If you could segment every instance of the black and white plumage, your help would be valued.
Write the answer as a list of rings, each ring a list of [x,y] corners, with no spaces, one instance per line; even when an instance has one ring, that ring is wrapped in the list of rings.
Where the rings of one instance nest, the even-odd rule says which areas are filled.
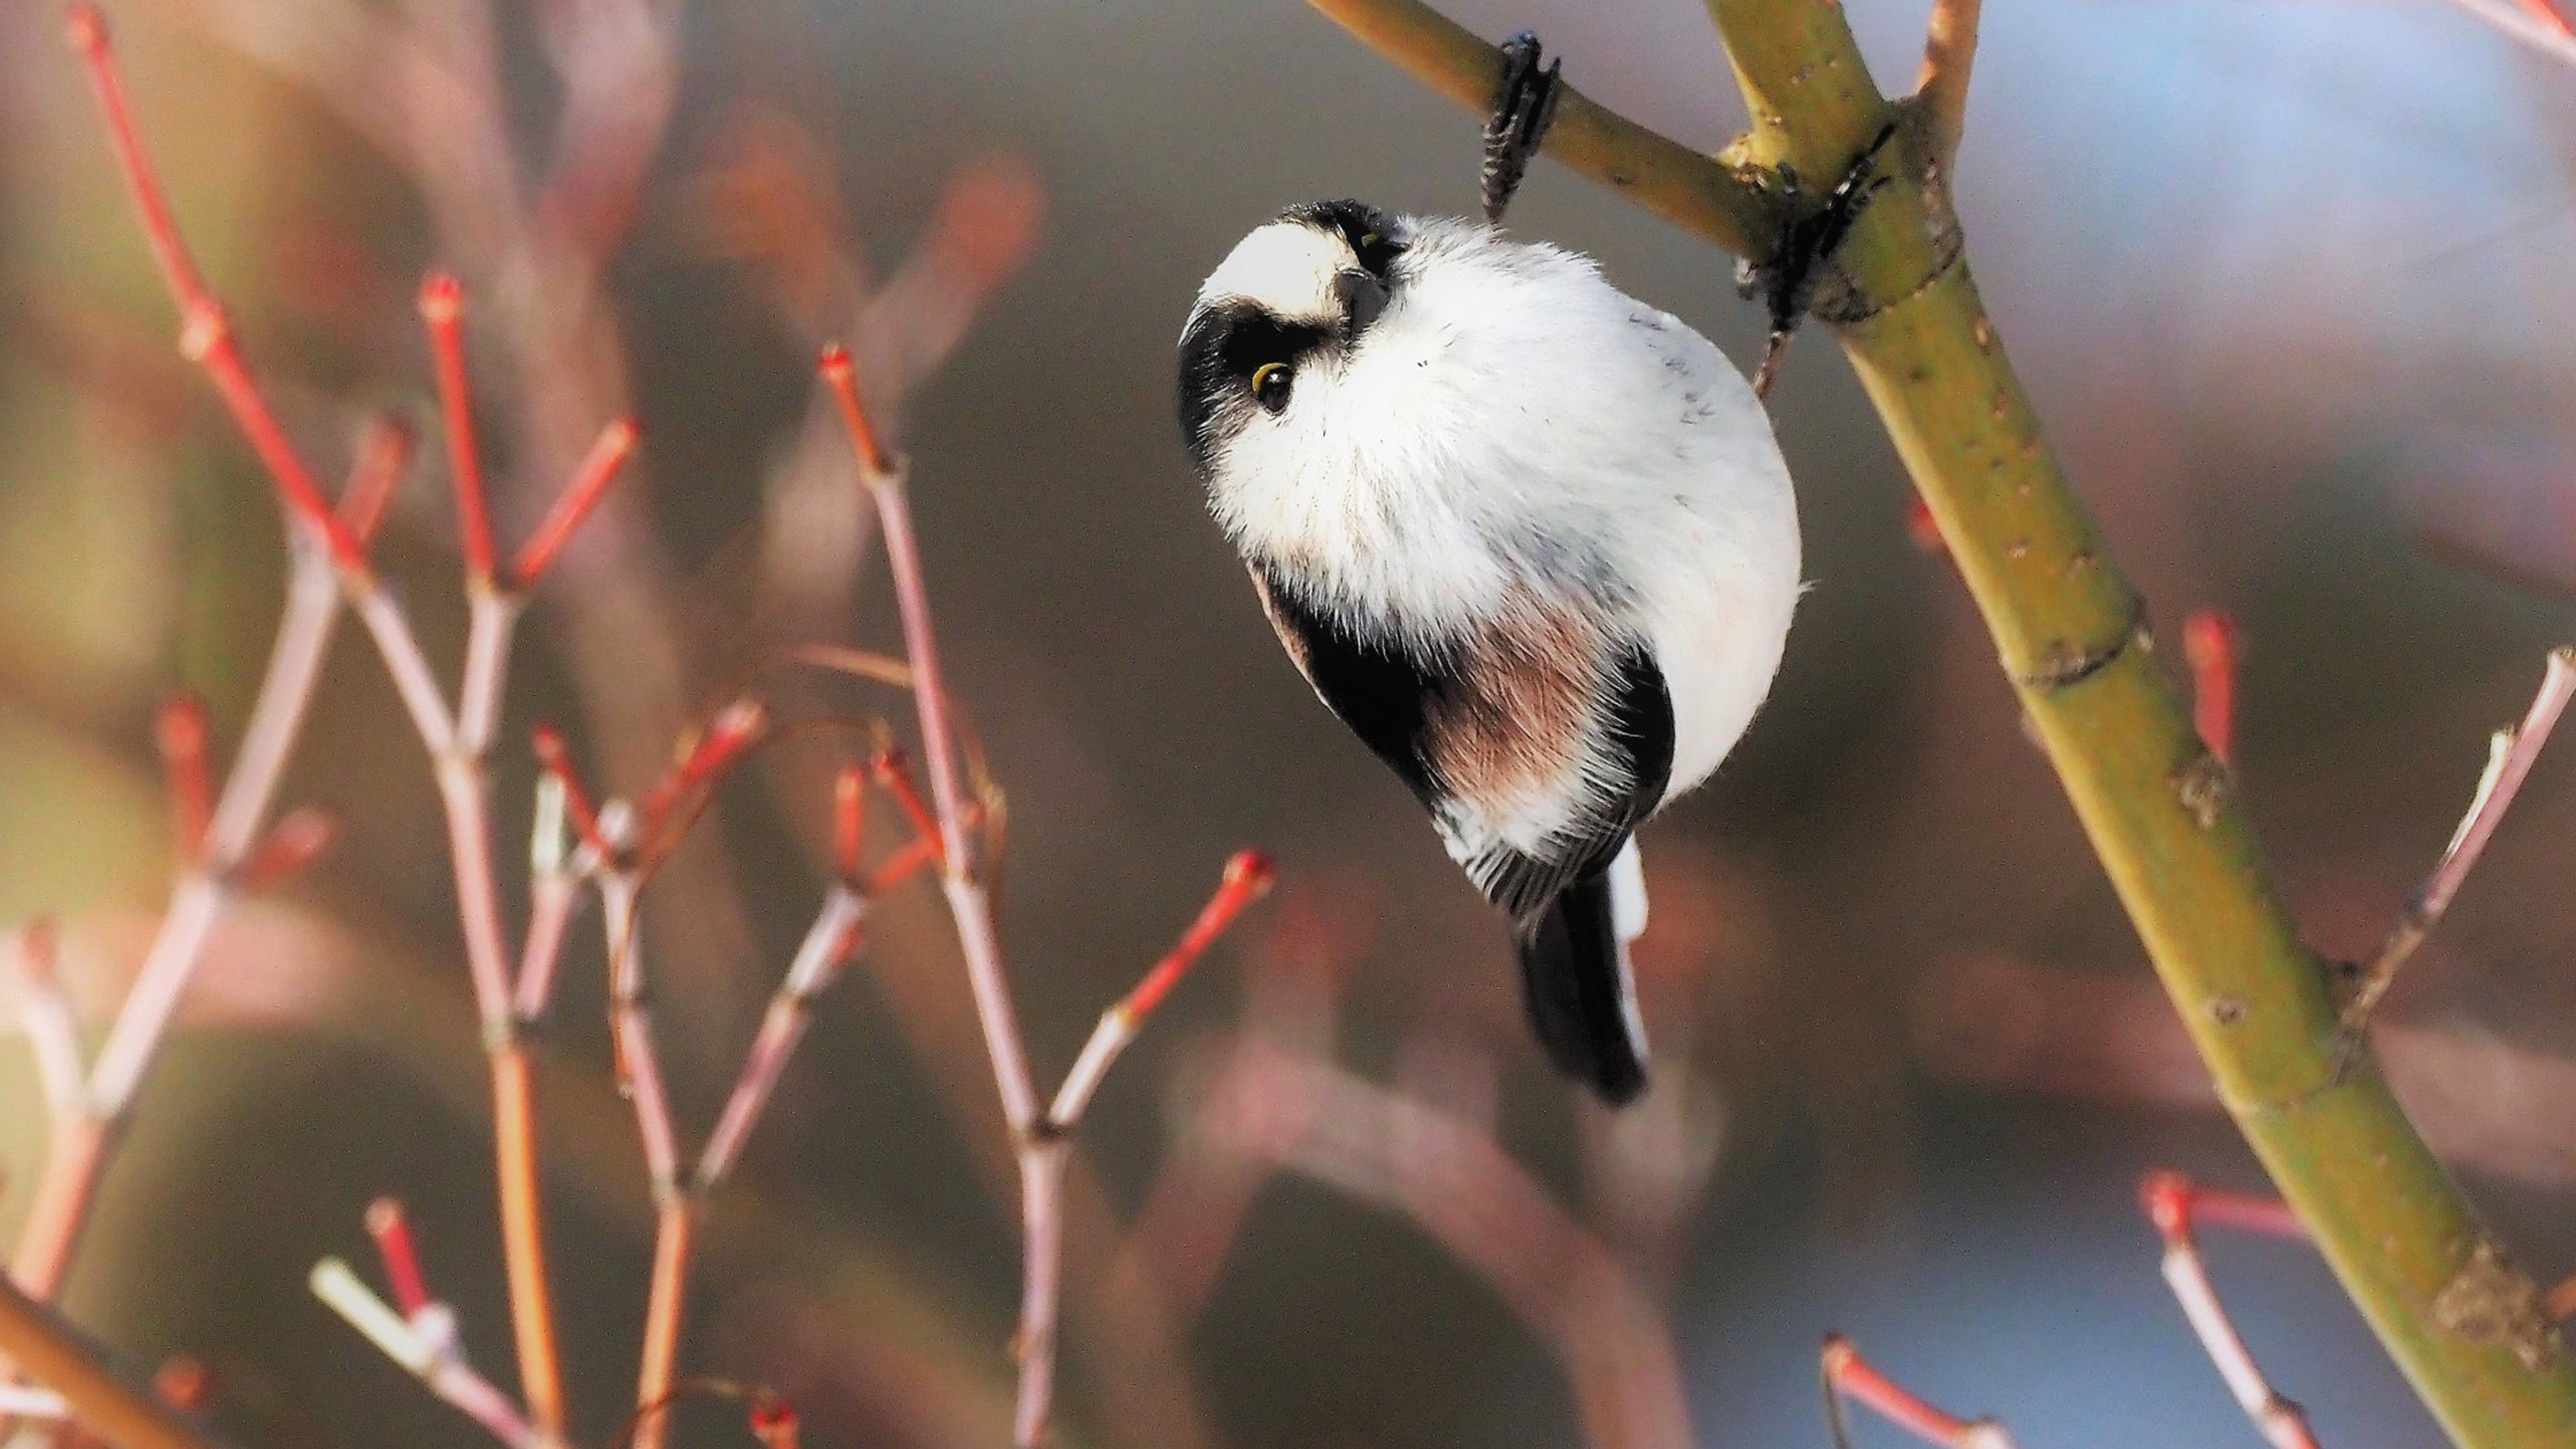
[[[1612,288],[1589,259],[1466,220],[1400,217],[1345,200],[1296,208],[1245,237],[1203,285],[1180,344],[1180,420],[1218,521],[1241,552],[1279,638],[1320,697],[1422,800],[1450,853],[1516,924],[1530,1022],[1554,1062],[1615,1104],[1643,1090],[1646,1051],[1624,947],[1645,924],[1632,832],[1663,803],[1709,776],[1749,724],[1776,671],[1799,586],[1799,533],[1787,470],[1766,416],[1740,373],[1696,331]]]

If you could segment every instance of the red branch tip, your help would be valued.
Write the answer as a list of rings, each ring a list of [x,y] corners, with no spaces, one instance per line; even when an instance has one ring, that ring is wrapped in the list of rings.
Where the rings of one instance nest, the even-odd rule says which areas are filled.
[[[822,350],[818,364],[821,375],[834,396],[864,468],[873,477],[882,477],[893,472],[893,462],[877,433],[860,394],[851,355],[842,344],[832,343]]]
[[[601,828],[592,798],[572,765],[567,748],[558,730],[550,724],[540,723],[532,729],[532,749],[541,767],[555,778],[563,789],[566,811],[582,840],[605,862],[613,860],[615,855]]]
[[[59,989],[57,970],[59,943],[59,923],[52,915],[39,915],[28,920],[18,931],[20,967],[31,984],[41,989]]]
[[[858,766],[850,766],[841,770],[835,778],[833,810],[833,860],[836,874],[843,883],[855,889],[864,877],[864,834],[865,774]]]
[[[2147,1173],[2140,1186],[2141,1207],[2167,1243],[2189,1242],[2195,1224],[2205,1224],[2296,1240],[2307,1239],[2305,1227],[2283,1201],[2276,1198],[2205,1186],[2173,1171]]]
[[[798,1417],[792,1408],[783,1403],[763,1397],[755,1399],[749,1414],[749,1430],[766,1449],[801,1449],[801,1431]]]
[[[1924,499],[1918,494],[1908,494],[1905,510],[1905,528],[1910,541],[1923,553],[1937,557],[1946,556],[1947,548],[1936,521]]]
[[[216,1376],[208,1363],[196,1355],[183,1353],[170,1356],[156,1371],[153,1378],[153,1391],[166,1403],[189,1414],[204,1414],[212,1405],[217,1386]]]
[[[2541,24],[2558,35],[2576,38],[2576,27],[2572,27],[2568,19],[2547,0],[2518,0],[2519,7]]]
[[[910,773],[907,759],[900,750],[889,748],[878,752],[870,762],[870,770],[877,783],[894,798],[913,826],[918,841],[927,841],[931,859],[946,864],[942,833]]]
[[[760,701],[745,698],[734,701],[715,714],[668,777],[648,797],[642,809],[643,835],[649,839],[657,835],[683,801],[712,786],[766,733],[770,713]]]
[[[454,275],[434,271],[425,278],[417,302],[430,339],[434,371],[444,419],[462,551],[469,577],[479,584],[489,585],[494,579],[495,556],[481,456],[472,418],[472,398],[464,351],[462,288]]]
[[[1839,1334],[1829,1334],[1822,1349],[1821,1365],[1828,1392],[1869,1408],[1895,1426],[1931,1444],[1950,1449],[1976,1449],[1997,1441],[1998,1435],[1991,1421],[1963,1419],[1933,1406],[1894,1382],[1866,1361],[1851,1342]]]
[[[278,885],[309,868],[335,842],[340,827],[328,812],[312,807],[300,807],[281,817],[253,850],[241,871],[246,889],[257,890]]]
[[[414,1317],[433,1303],[418,1258],[416,1245],[404,1207],[398,1199],[383,1195],[370,1204],[365,1214],[365,1227],[375,1242],[397,1307],[407,1317]]]
[[[353,573],[365,570],[365,556],[328,508],[320,489],[249,374],[224,309],[205,284],[181,238],[160,181],[143,146],[116,67],[104,19],[93,5],[79,4],[67,13],[68,38],[85,62],[117,162],[136,207],[155,263],[180,315],[182,355],[205,368],[231,414],[260,459],[288,515],[324,541],[336,563]]]
[[[1170,952],[1150,969],[1120,1006],[1131,1021],[1140,1023],[1153,1013],[1202,955],[1248,906],[1265,895],[1276,881],[1276,868],[1271,859],[1259,851],[1243,850],[1229,858],[1219,886]]]
[[[2184,622],[2184,651],[2194,684],[2193,714],[2196,728],[2209,752],[2223,765],[2233,766],[2232,751],[2236,684],[2241,655],[2241,632],[2231,616],[2221,611],[2205,609],[2192,612]]]
[[[2543,1300],[2544,1311],[2554,1321],[2563,1322],[2576,1317],[2576,1276],[2572,1276],[2560,1282],[2548,1291]]]
[[[156,714],[155,741],[164,766],[170,796],[174,849],[181,859],[192,866],[203,862],[206,835],[212,815],[213,794],[207,758],[207,724],[203,702],[184,691],[168,697]]]
[[[632,418],[615,420],[605,427],[542,522],[521,548],[512,565],[512,579],[518,588],[533,587],[601,500],[609,486],[620,476],[640,437],[639,427]]]
[[[418,439],[410,425],[400,417],[389,413],[372,419],[359,445],[357,457],[341,493],[337,513],[341,526],[362,548],[371,544],[402,480],[408,473]]]

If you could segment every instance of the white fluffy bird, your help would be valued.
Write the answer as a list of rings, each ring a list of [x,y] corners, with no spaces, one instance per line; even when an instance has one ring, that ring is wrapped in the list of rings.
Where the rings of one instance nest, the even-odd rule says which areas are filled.
[[[1742,375],[1710,342],[1677,320],[1614,289],[1590,259],[1467,220],[1394,216],[1354,201],[1296,207],[1246,236],[1203,285],[1180,343],[1180,420],[1217,520],[1242,554],[1279,638],[1320,697],[1414,791],[1458,864],[1515,922],[1530,1023],[1556,1066],[1618,1104],[1644,1088],[1646,1049],[1626,954],[1646,912],[1631,834],[1656,809],[1709,776],[1741,736],[1774,679],[1799,588],[1800,539],[1789,475],[1766,414]]]

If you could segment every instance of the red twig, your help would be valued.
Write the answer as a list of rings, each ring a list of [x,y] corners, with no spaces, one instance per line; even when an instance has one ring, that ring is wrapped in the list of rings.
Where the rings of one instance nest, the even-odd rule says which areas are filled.
[[[836,878],[851,889],[857,889],[864,877],[865,776],[857,766],[843,768],[836,776],[834,787],[833,842],[832,859]]]
[[[68,14],[68,36],[85,63],[119,166],[138,211],[157,266],[181,313],[181,354],[205,367],[227,406],[269,474],[290,517],[324,540],[333,559],[346,571],[364,572],[365,554],[330,510],[315,479],[288,438],[248,370],[226,312],[204,283],[180,235],[159,179],[142,145],[115,63],[105,21],[94,5],[75,5]]]
[[[917,838],[928,843],[934,860],[945,864],[942,829],[923,799],[911,775],[906,759],[900,750],[888,749],[879,752],[872,760],[870,767],[875,780],[897,803],[916,831]]]
[[[2150,1173],[2141,1184],[2142,1205],[2164,1241],[2163,1272],[2194,1331],[2239,1404],[2273,1449],[2318,1449],[2301,1408],[2275,1390],[2259,1368],[2217,1296],[2196,1245],[2192,1229],[2200,1222],[2304,1241],[2308,1235],[2295,1216],[2278,1200],[2199,1186],[2177,1173]]]
[[[739,699],[717,712],[679,763],[646,798],[639,811],[639,833],[649,853],[667,849],[670,828],[684,816],[688,804],[709,789],[765,735],[770,721],[768,709],[755,699]]]
[[[1266,854],[1246,849],[1227,860],[1219,886],[1175,947],[1150,970],[1119,1008],[1141,1021],[1154,1011],[1169,992],[1221,934],[1231,926],[1243,910],[1266,894],[1276,882],[1276,866]]]
[[[376,1244],[397,1307],[407,1318],[416,1318],[434,1302],[426,1286],[417,1254],[414,1237],[402,1203],[389,1195],[373,1201],[365,1213],[365,1227]]]
[[[338,823],[325,811],[305,806],[280,817],[243,864],[241,872],[245,888],[256,890],[271,887],[295,876],[311,866],[337,840]]]
[[[539,723],[532,731],[532,747],[541,767],[556,780],[562,790],[565,808],[576,833],[599,857],[603,865],[613,861],[616,853],[601,827],[592,798],[583,785],[558,730],[550,724]]]
[[[881,861],[875,871],[866,877],[864,894],[872,897],[884,894],[923,870],[940,864],[942,854],[940,837],[934,833],[916,836]],[[981,825],[985,813],[981,804],[970,804],[966,812],[967,828],[974,829]]]
[[[1841,1417],[1841,1404],[1846,1400],[1863,1405],[1905,1432],[1943,1449],[2011,1449],[2013,1441],[1999,1423],[1991,1419],[1966,1420],[1936,1407],[1886,1376],[1866,1360],[1849,1340],[1838,1334],[1827,1336],[1820,1359],[1829,1418],[1837,1443],[1848,1443]]]
[[[157,712],[155,736],[169,790],[174,850],[184,866],[195,867],[204,863],[207,831],[212,817],[212,789],[207,758],[207,725],[203,702],[184,691],[167,698]]]
[[[753,1436],[766,1449],[801,1449],[801,1433],[798,1417],[792,1408],[781,1402],[770,1400],[755,1400],[749,1414],[749,1427]]]
[[[1104,1076],[1170,992],[1242,911],[1268,891],[1276,879],[1276,868],[1264,854],[1246,849],[1229,859],[1218,887],[1172,949],[1148,971],[1126,997],[1105,1011],[1061,1086],[1045,1120],[1048,1130],[1062,1134],[1077,1126]]]
[[[2514,0],[2519,8],[2533,19],[2550,30],[2563,37],[2576,38],[2576,27],[2547,0]]]
[[[2551,1288],[2545,1296],[2543,1304],[2544,1310],[2553,1321],[2564,1322],[2576,1315],[2576,1276],[2571,1276]]]
[[[854,364],[847,348],[837,342],[822,348],[819,359],[820,371],[838,406],[864,467],[878,475],[891,474],[894,469],[893,459],[884,447],[858,391]]]
[[[433,272],[424,280],[417,302],[430,339],[432,359],[444,419],[452,488],[459,521],[459,541],[470,582],[480,589],[494,585],[495,551],[488,507],[483,465],[472,416],[472,395],[466,363],[462,322],[463,298],[460,284],[451,273]]]
[[[1928,505],[1919,493],[1909,493],[1906,500],[1904,520],[1908,538],[1919,551],[1935,557],[1947,556],[1947,547]]]
[[[397,489],[409,471],[417,441],[411,426],[396,415],[386,414],[372,419],[359,445],[357,459],[341,492],[337,513],[341,524],[361,548],[370,547]]]
[[[2236,687],[2241,657],[2241,634],[2232,616],[2220,611],[2205,609],[2192,612],[2185,620],[2183,636],[2185,658],[2192,674],[2194,724],[2204,744],[2221,765],[2232,767]]]
[[[607,424],[540,525],[522,546],[511,568],[515,587],[532,588],[604,496],[608,487],[622,472],[641,436],[633,419],[620,419]]]

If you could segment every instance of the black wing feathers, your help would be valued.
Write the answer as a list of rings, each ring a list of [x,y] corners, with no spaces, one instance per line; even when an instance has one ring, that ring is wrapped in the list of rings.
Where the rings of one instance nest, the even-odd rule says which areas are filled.
[[[1254,565],[1251,573],[1263,606],[1283,643],[1320,698],[1375,754],[1391,767],[1425,805],[1436,810],[1441,791],[1422,743],[1427,702],[1441,686],[1440,677],[1395,643],[1359,639],[1351,630],[1310,606],[1262,566]]]
[[[1531,1028],[1555,1065],[1617,1106],[1634,1098],[1645,1086],[1644,1044],[1635,1032],[1628,967],[1615,931],[1607,867],[1667,790],[1673,758],[1675,723],[1669,691],[1652,657],[1640,646],[1624,650],[1603,678],[1597,699],[1608,706],[1588,807],[1536,853],[1498,844],[1470,853],[1477,829],[1438,771],[1429,723],[1468,687],[1456,671],[1472,652],[1462,645],[1453,659],[1426,659],[1394,641],[1361,636],[1328,613],[1307,604],[1287,581],[1257,562],[1251,576],[1275,630],[1316,693],[1432,812],[1478,887],[1513,917]]]

